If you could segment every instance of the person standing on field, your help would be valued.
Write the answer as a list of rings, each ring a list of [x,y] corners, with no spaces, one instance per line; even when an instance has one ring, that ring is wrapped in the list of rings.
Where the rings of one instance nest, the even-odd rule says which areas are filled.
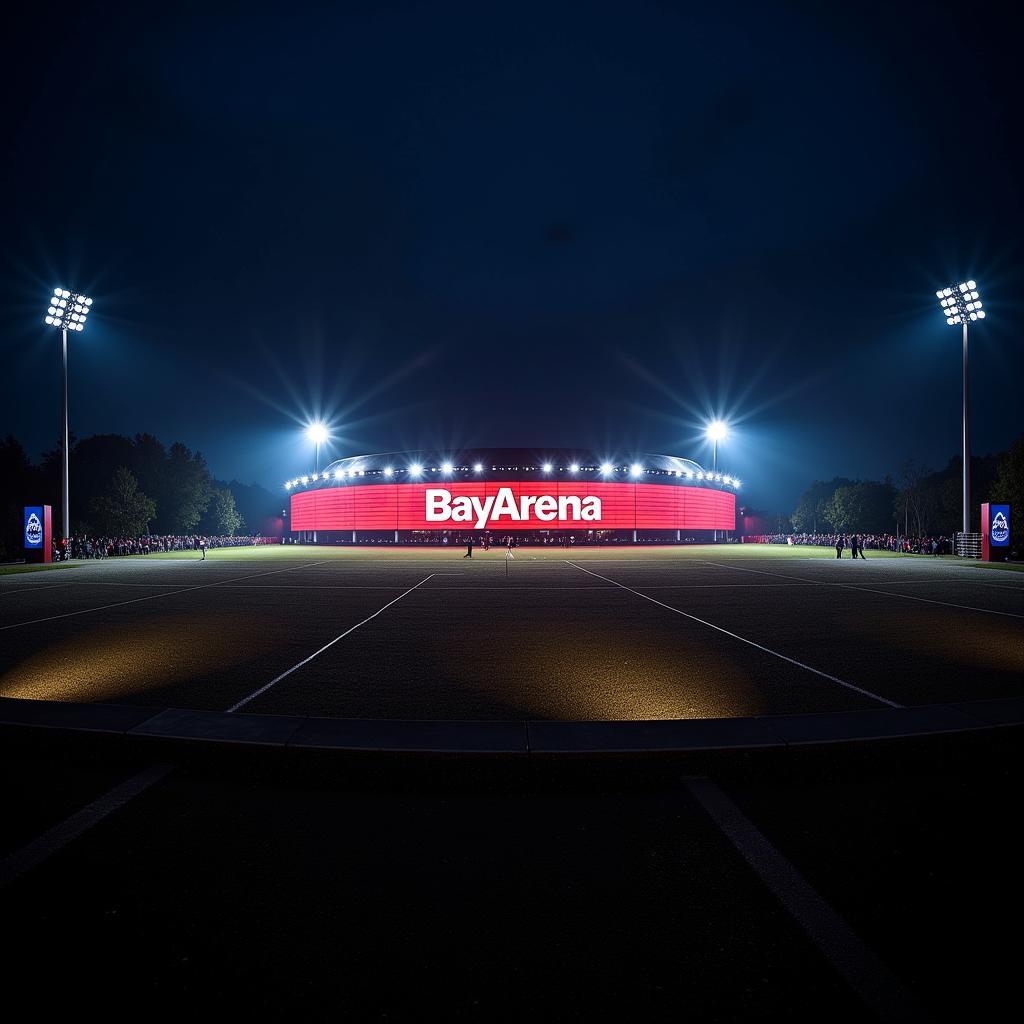
[[[836,542],[836,555],[837,559],[842,559],[842,552],[845,545],[844,542],[844,537],[841,535],[837,535]]]

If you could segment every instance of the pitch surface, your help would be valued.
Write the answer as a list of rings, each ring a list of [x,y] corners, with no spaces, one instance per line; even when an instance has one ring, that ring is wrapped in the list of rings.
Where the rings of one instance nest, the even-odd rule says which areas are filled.
[[[296,547],[228,550],[199,556],[118,559],[0,577],[0,696],[355,718],[444,719],[636,719],[722,717],[856,709],[1021,695],[1024,690],[1024,576],[946,559],[877,556],[857,563],[815,550],[720,546],[664,549],[518,549],[510,562],[503,551],[475,552],[472,561],[457,550]]]

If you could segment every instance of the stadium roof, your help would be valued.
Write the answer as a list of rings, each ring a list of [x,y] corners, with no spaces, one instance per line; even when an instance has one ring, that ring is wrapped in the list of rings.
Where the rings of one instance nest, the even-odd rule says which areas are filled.
[[[586,449],[562,449],[468,448],[450,452],[432,450],[406,451],[350,456],[332,461],[321,471],[301,475],[284,483],[287,490],[357,480],[362,483],[387,482],[424,482],[429,480],[508,479],[511,473],[518,479],[595,479],[631,482],[667,482],[669,478],[690,484],[738,489],[741,483],[729,474],[712,473],[693,460],[677,456],[654,454],[639,455],[626,459],[605,455]]]

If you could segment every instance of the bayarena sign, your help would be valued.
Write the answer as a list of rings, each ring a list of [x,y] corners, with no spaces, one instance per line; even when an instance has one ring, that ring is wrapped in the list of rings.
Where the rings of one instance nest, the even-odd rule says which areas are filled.
[[[710,472],[691,460],[672,456],[645,456],[629,460],[595,457],[594,453],[557,450],[538,453],[515,449],[478,449],[447,456],[418,451],[346,458],[284,483],[290,498],[288,529],[301,540],[314,533],[320,541],[393,540],[428,540],[492,532],[494,536],[581,533],[613,541],[703,539],[709,531],[730,531],[736,528],[736,495],[741,483],[730,475]]]

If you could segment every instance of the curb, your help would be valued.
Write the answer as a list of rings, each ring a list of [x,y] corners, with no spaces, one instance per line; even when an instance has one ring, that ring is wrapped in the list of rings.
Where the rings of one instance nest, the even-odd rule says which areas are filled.
[[[339,719],[243,714],[0,698],[0,726],[105,734],[113,736],[275,748],[406,754],[542,755],[658,753],[772,749],[933,736],[1024,725],[1024,697],[903,708],[738,718],[642,721],[463,721]]]

